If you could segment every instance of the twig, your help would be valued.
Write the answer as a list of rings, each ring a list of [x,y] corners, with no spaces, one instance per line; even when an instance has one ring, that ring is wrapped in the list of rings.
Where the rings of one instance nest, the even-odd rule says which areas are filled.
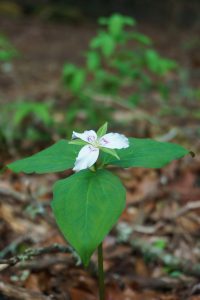
[[[137,233],[148,235],[152,235],[165,226],[165,222],[158,222],[155,226],[151,226],[135,225],[131,226],[124,222],[120,222],[116,227],[116,228],[118,232],[118,236],[117,238],[118,242],[127,242],[130,238],[131,235],[136,232]]]
[[[154,226],[149,226],[137,225],[133,226],[133,232],[137,232],[138,233],[150,235],[154,234],[159,230],[165,226],[165,223],[163,222],[159,222]]]
[[[183,279],[180,283],[180,280],[169,279],[163,278],[164,279],[158,278],[141,277],[137,276],[129,276],[128,279],[130,282],[134,282],[142,289],[148,289],[160,291],[170,291],[181,287],[182,288],[188,288],[189,285],[191,285],[191,282],[187,280],[183,281]]]
[[[194,202],[189,202],[183,207],[179,210],[175,212],[175,214],[169,219],[173,219],[172,220],[182,216],[188,213],[193,210],[200,209],[200,201],[192,201]]]
[[[10,258],[8,259],[0,259],[0,271],[1,271],[7,268],[15,265],[20,262],[24,262],[25,261],[30,260],[34,257],[35,257],[46,254],[63,253],[71,253],[75,255],[74,251],[70,246],[66,246],[58,244],[54,244],[49,246],[41,248],[34,248],[26,249],[24,253]]]
[[[16,190],[6,188],[0,187],[0,195],[5,197],[9,197],[13,198],[18,201],[23,203],[27,203],[29,201],[28,196],[27,194],[22,193],[15,191]]]
[[[21,300],[49,300],[53,298],[49,296],[45,296],[38,292],[33,291],[25,289],[25,288],[14,286],[13,285],[1,282],[0,283],[0,293],[4,295],[10,299]]]
[[[169,130],[170,131],[165,134],[156,138],[158,141],[162,142],[166,142],[170,141],[174,138],[175,138],[178,133],[178,129],[176,128],[172,128]]]
[[[56,256],[52,256],[54,257],[49,257],[38,261],[38,260],[31,261],[21,262],[16,266],[21,270],[28,270],[34,272],[38,272],[43,270],[47,270],[49,268],[54,265],[63,265],[69,267],[73,264],[74,266],[74,262],[70,259],[70,257],[61,258]]]
[[[17,247],[22,243],[26,241],[30,241],[32,240],[31,236],[27,234],[27,235],[20,236],[18,237],[10,243],[10,244],[0,251],[0,259],[4,258],[7,254],[11,252],[12,253],[14,253],[15,252]]]
[[[127,285],[136,284],[138,288],[144,290],[144,289],[148,289],[160,291],[169,291],[177,289],[182,289],[187,288],[196,282],[196,279],[181,278],[181,282],[180,279],[170,278],[165,277],[163,278],[152,278],[145,276],[139,276],[135,275],[127,274],[127,276],[123,276],[123,278],[115,272],[115,274],[111,273],[114,270],[110,270],[109,273],[107,271],[107,278],[111,277],[111,281],[113,279],[118,281],[120,286]]]
[[[175,198],[175,196],[177,201],[180,200],[176,198],[179,196],[175,194],[175,193],[171,191],[170,192],[168,188],[161,186],[159,186],[159,188],[143,197],[133,201],[132,203],[131,201],[129,205],[128,203],[128,207],[137,207],[146,203],[151,202],[160,201],[160,198],[168,197],[169,198]]]

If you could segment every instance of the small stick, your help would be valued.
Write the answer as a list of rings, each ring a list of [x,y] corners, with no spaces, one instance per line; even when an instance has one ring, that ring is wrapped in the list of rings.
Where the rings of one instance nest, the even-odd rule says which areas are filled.
[[[59,253],[73,253],[74,255],[74,250],[69,246],[62,245],[58,244],[54,244],[49,246],[41,248],[30,248],[25,250],[23,254],[17,255],[12,257],[8,259],[0,259],[0,271],[1,271],[9,267],[16,265],[17,263],[25,261],[30,260],[34,257],[46,254]]]
[[[16,286],[6,283],[0,282],[0,292],[1,296],[2,294],[10,298],[8,299],[23,300],[48,300],[53,299],[49,296],[46,296],[41,294],[41,293],[34,291],[28,290],[24,288]]]
[[[189,202],[179,210],[175,212],[173,216],[172,215],[171,219],[175,219],[184,215],[190,212],[190,211],[200,209],[200,201],[192,201],[194,202]]]

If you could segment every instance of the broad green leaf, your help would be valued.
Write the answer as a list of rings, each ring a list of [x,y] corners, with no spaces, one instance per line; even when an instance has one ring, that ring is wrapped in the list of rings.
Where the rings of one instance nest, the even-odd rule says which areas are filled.
[[[113,156],[119,160],[120,158],[117,153],[116,150],[103,147],[99,148],[104,152],[110,154],[112,156]]]
[[[69,177],[69,178],[57,181],[53,189],[53,193],[54,195],[52,205],[53,212],[57,223],[64,236],[76,250],[80,256],[85,266],[88,264],[91,256],[95,250],[116,222],[121,214],[125,206],[125,190],[119,179],[110,172],[101,169],[94,172],[87,170],[81,171]]]
[[[79,151],[81,147],[77,145],[69,145],[69,142],[66,140],[61,140],[49,147],[31,156],[24,159],[18,160],[6,166],[10,169],[15,172],[19,172],[32,173],[34,172],[39,174],[53,172],[63,171],[70,168],[73,168],[75,160]]]
[[[106,134],[108,126],[108,123],[107,122],[105,123],[98,129],[97,134],[97,135],[99,138]]]
[[[160,168],[166,165],[172,161],[180,158],[184,156],[190,152],[181,146],[176,144],[156,141],[151,139],[147,139],[129,138],[129,143],[130,143],[129,147],[125,149],[117,150],[116,151],[120,158],[120,160],[116,160],[109,155],[105,154],[101,154],[102,163],[116,165],[122,167],[133,167],[156,168]]]

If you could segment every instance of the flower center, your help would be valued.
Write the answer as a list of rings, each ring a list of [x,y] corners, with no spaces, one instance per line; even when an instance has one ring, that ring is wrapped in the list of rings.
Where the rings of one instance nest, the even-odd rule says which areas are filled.
[[[91,135],[87,137],[87,139],[88,143],[92,145],[93,147],[98,148],[103,147],[101,146],[105,146],[110,143],[104,138],[101,138],[101,142],[100,143],[100,139],[94,137],[94,136]]]
[[[92,146],[96,148],[99,148],[100,146],[99,141],[97,140],[93,140],[95,141],[91,142]]]
[[[95,136],[91,135],[87,137],[87,139],[88,143],[92,145],[93,147],[98,148],[99,148],[100,145],[99,142],[98,138],[97,140]]]

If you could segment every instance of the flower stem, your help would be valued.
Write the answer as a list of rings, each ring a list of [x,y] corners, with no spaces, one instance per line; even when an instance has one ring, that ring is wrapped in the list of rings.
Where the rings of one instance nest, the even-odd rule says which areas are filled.
[[[102,242],[98,247],[98,268],[99,284],[99,300],[105,300],[105,290],[104,277],[103,260],[103,255]]]

